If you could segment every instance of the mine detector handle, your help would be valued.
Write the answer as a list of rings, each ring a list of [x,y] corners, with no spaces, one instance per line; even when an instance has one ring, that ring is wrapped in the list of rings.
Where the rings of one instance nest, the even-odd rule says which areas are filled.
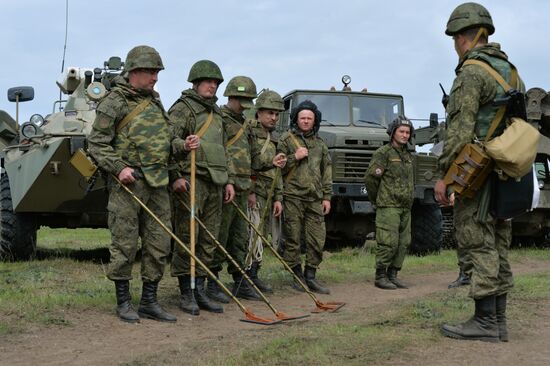
[[[34,99],[34,91],[33,87],[27,86],[21,86],[17,87],[13,87],[8,90],[7,95],[10,102],[16,102],[16,127],[17,132],[19,129],[19,103],[21,102],[30,101]]]

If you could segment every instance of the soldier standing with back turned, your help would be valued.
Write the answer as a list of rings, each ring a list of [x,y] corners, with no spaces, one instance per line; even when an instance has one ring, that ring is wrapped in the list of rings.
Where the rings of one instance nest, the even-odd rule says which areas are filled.
[[[413,132],[412,122],[405,117],[399,116],[388,127],[387,131],[391,142],[376,150],[365,174],[365,182],[369,198],[376,206],[376,263],[375,286],[382,289],[408,288],[397,279],[397,273],[401,270],[407,250],[411,241],[411,209],[413,202],[414,181],[412,155],[407,148],[407,144]]]
[[[138,46],[131,49],[126,58],[124,75],[115,78],[116,85],[98,105],[96,118],[88,141],[90,154],[94,157],[101,169],[114,175],[136,195],[170,229],[170,205],[168,187],[169,180],[168,167],[172,134],[171,125],[157,93],[153,90],[159,71],[164,69],[160,56],[154,48],[147,46]],[[170,250],[169,236],[113,179],[109,178],[108,224],[112,239],[108,277],[115,282],[117,302],[117,314],[121,320],[128,322],[139,322],[139,316],[175,323],[176,317],[164,311],[157,302],[157,290]],[[141,271],[143,290],[138,313],[133,309],[130,301],[129,282],[140,236],[142,250]]]
[[[490,13],[482,6],[476,3],[463,3],[453,11],[447,23],[446,34],[452,36],[459,59],[447,109],[447,134],[443,151],[438,161],[440,178],[442,178],[465,145],[476,139],[484,140],[490,125],[500,107],[493,104],[494,100],[507,95],[491,74],[480,65],[464,65],[467,60],[476,60],[486,63],[506,80],[509,84],[513,85],[514,68],[498,43],[488,43],[488,38],[495,30]],[[496,219],[489,212],[485,215],[481,214],[481,203],[490,196],[491,177],[473,198],[456,197],[454,208],[454,223],[458,246],[469,256],[470,296],[475,300],[475,315],[467,321],[455,326],[443,325],[442,330],[443,334],[452,338],[493,342],[508,340],[505,314],[508,294],[513,285],[512,271],[508,260],[508,251],[511,241],[511,222]],[[435,191],[436,199],[443,204],[448,204],[450,194],[444,181],[441,179],[436,182]],[[492,136],[499,136],[505,128],[502,122]],[[525,88],[518,78],[519,89]]]

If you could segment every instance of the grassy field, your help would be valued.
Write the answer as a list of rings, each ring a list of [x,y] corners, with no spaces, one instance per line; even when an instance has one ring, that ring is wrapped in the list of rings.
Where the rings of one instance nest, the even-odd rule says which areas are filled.
[[[270,337],[262,337],[227,354],[205,355],[200,364],[224,364],[228,365],[257,364],[275,365],[282,364],[330,364],[348,360],[347,364],[361,365],[387,359],[397,351],[406,353],[409,346],[437,342],[441,339],[434,330],[444,322],[467,318],[472,312],[472,303],[465,295],[465,290],[447,291],[443,291],[415,300],[392,302],[380,313],[379,309],[366,309],[364,315],[359,318],[352,314],[340,313],[338,321],[323,323],[297,323]],[[82,261],[75,259],[74,251],[105,252],[110,239],[107,230],[90,230],[42,229],[39,233],[39,253],[49,253],[41,258],[30,262],[0,263],[0,336],[19,334],[33,329],[56,326],[72,326],[67,313],[84,311],[90,309],[109,312],[114,308],[115,300],[112,282],[106,278],[103,257]],[[367,248],[349,248],[335,253],[327,253],[319,278],[329,284],[349,282],[358,283],[373,275],[374,258]],[[510,309],[510,317],[529,321],[533,315],[532,303],[550,300],[550,271],[516,276],[516,285],[512,293],[513,305]],[[456,256],[454,251],[445,250],[438,255],[422,257],[407,257],[402,275],[410,276],[441,272],[456,271]],[[262,275],[277,289],[288,288],[291,280],[272,255],[266,255]],[[511,261],[516,262],[526,258],[550,261],[550,249],[521,249],[510,252]],[[130,365],[152,365],[158,362],[170,364],[182,355],[177,353],[173,355],[156,355],[140,359]],[[159,296],[161,303],[169,296],[168,288],[172,293],[177,281],[167,275],[161,285]],[[139,293],[140,281],[132,281],[133,293]],[[139,277],[139,269],[136,265],[134,276]],[[222,279],[228,283],[229,277],[224,273]]]

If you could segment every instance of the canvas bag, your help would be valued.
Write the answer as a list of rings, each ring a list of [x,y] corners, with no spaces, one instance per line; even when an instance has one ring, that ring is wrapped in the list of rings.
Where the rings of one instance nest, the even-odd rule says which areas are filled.
[[[537,154],[537,149],[540,138],[540,134],[538,130],[522,119],[515,117],[509,119],[503,118],[506,106],[502,106],[497,112],[497,116],[502,115],[498,121],[495,117],[488,131],[484,145],[486,153],[494,160],[497,167],[499,169],[508,176],[514,178],[521,178],[531,171],[534,162]],[[466,60],[463,65],[470,65],[474,64],[483,67],[500,85],[505,91],[509,91],[513,89],[502,77],[498,72],[485,62],[477,60]],[[490,139],[499,124],[506,119],[508,125],[502,134],[494,139]],[[515,79],[516,84],[520,84],[516,69],[512,65],[512,79]]]

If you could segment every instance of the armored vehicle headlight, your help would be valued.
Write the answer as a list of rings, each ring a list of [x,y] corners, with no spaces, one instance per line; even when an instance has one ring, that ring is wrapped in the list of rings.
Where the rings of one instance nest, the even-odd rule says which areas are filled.
[[[39,127],[43,125],[44,121],[45,121],[43,116],[39,114],[33,114],[28,121]]]
[[[34,124],[31,122],[27,122],[23,124],[21,128],[21,132],[24,137],[29,139],[37,135],[38,133],[38,127]]]
[[[343,82],[346,86],[347,85],[351,83],[351,77],[348,75],[344,75],[341,80],[342,80],[342,84]]]

